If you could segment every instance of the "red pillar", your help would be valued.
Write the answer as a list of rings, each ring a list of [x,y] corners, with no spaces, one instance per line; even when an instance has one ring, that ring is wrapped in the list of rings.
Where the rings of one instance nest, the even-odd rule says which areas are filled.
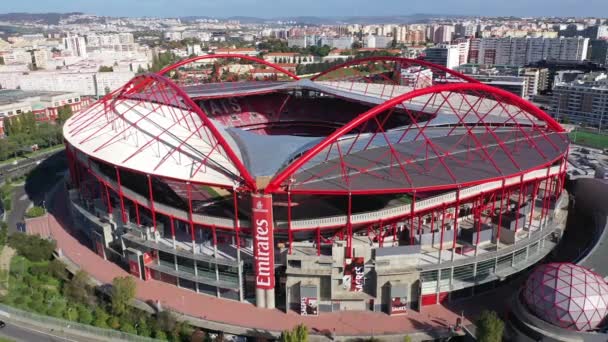
[[[139,204],[137,202],[133,201],[135,207],[136,217],[136,222],[138,226],[141,224],[140,221],[139,208]]]
[[[533,185],[533,192],[531,202],[530,216],[529,223],[530,228],[529,231],[530,231],[532,223],[534,213],[536,198],[538,189],[540,185],[540,181],[536,180]]]
[[[502,220],[503,212],[503,203],[505,195],[505,179],[503,179],[502,182],[501,196],[499,208],[499,214],[497,228],[496,242],[498,248],[498,246],[500,242],[500,237]]]
[[[474,222],[477,226],[477,235],[475,245],[479,245],[480,234],[481,222],[481,217],[483,205],[483,193],[482,191],[479,201],[479,202],[476,207],[476,203],[474,201],[473,208],[473,212]]]
[[[351,218],[352,214],[352,197],[350,193],[349,193],[348,197],[348,201],[347,232],[347,252],[346,254],[348,258],[352,258],[352,233],[353,235]]]
[[[442,250],[443,246],[444,235],[445,221],[445,216],[446,206],[447,205],[443,204],[442,213],[441,227],[440,238],[440,251]]]
[[[457,236],[458,228],[459,208],[460,206],[460,186],[457,190],[456,195],[456,208],[454,218],[454,225],[453,230],[454,228],[453,241],[452,248],[455,249],[456,245]],[[454,251],[451,252],[454,253]]]
[[[317,255],[320,256],[321,254],[321,238],[320,227],[317,227],[316,231],[317,251]]]
[[[120,174],[118,167],[115,167],[116,177],[117,177],[118,191],[120,202],[121,207],[121,211],[123,223],[127,223],[127,219],[125,209],[124,203],[124,199],[122,189]]]
[[[518,201],[515,214],[516,221],[515,224],[515,234],[517,234],[518,228],[518,224],[519,220],[517,218],[520,208],[524,189],[523,180],[523,173],[520,177],[520,187],[518,195]]]
[[[110,214],[111,215],[113,211],[111,203],[110,198],[108,187],[105,183],[100,181],[103,186],[105,190],[107,204],[107,208],[108,214]]]
[[[154,204],[154,200],[152,186],[152,179],[151,175],[147,175],[148,179],[148,184],[149,196],[151,213],[153,224],[153,226],[156,233],[157,226],[156,228],[156,216]]]
[[[170,226],[172,237],[172,239],[175,239],[175,233],[174,220],[174,216],[169,216],[170,222]]]
[[[291,203],[291,195],[289,190],[287,193],[288,205],[287,212],[288,218],[287,216],[288,223],[288,232],[289,252],[290,256],[292,254],[293,236],[291,224],[292,220]]]
[[[414,232],[414,218],[415,206],[416,196],[416,192],[414,192],[412,198],[411,206],[410,211],[410,237],[410,245],[413,245],[414,243],[413,230]]]
[[[235,232],[237,249],[240,249],[240,225],[238,211],[238,200],[236,190],[235,188],[233,191],[233,201],[235,220]]]
[[[188,198],[189,212],[189,222],[191,234],[191,237],[192,241],[195,241],[194,225],[193,218],[192,203],[191,186],[190,182],[187,182],[187,192]]]

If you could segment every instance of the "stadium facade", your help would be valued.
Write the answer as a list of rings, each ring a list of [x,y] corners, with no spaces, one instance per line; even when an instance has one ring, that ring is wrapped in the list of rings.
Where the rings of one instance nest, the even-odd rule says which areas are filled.
[[[71,118],[63,128],[70,169],[69,192],[73,216],[92,247],[101,257],[124,266],[136,277],[163,281],[207,295],[238,301],[249,301],[264,309],[278,307],[305,315],[344,310],[370,310],[396,314],[484,290],[539,261],[551,251],[562,234],[553,219],[562,206],[569,140],[561,127],[547,114],[517,96],[427,62],[396,57],[371,57],[348,62],[310,79],[302,79],[270,63],[249,56],[212,55],[186,60],[154,74],[141,75]]]

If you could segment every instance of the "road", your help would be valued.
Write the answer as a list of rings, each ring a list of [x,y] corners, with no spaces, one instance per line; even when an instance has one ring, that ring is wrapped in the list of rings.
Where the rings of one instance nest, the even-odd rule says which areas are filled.
[[[79,341],[73,339],[69,336],[64,336],[61,331],[56,333],[53,331],[48,332],[23,325],[10,322],[6,322],[6,326],[0,330],[0,336],[9,338],[18,342],[29,342],[36,341],[34,342],[69,341]]]
[[[15,187],[13,191],[12,206],[11,211],[8,212],[6,219],[8,226],[9,233],[17,232],[17,223],[23,221],[24,215],[31,203],[32,203],[27,194],[24,185],[20,185]]]

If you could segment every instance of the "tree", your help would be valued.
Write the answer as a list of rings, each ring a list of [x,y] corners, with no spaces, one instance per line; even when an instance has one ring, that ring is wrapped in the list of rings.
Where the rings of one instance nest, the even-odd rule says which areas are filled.
[[[73,112],[71,106],[67,105],[64,106],[59,108],[58,111],[57,119],[57,123],[61,126],[70,118]]]
[[[107,328],[109,327],[107,323],[109,316],[102,308],[98,307],[94,309],[94,316],[93,325],[100,328]]]
[[[280,337],[281,342],[308,342],[308,329],[303,323],[290,330],[283,331]]]
[[[89,284],[89,276],[85,271],[79,270],[72,278],[71,280],[64,285],[64,295],[69,299],[75,302],[84,304],[88,306],[92,306],[96,303],[96,299],[94,294],[94,290]]]
[[[114,71],[112,66],[102,66],[104,65],[100,66],[99,70],[97,71],[102,72],[112,72]]]
[[[111,299],[111,304],[112,312],[117,315],[120,315],[126,312],[129,304],[134,298],[136,289],[136,284],[133,278],[129,276],[119,277],[114,278],[112,282]]]
[[[481,342],[501,342],[504,330],[504,322],[500,319],[495,311],[490,311],[484,310],[480,315],[476,322],[477,332],[477,340]]]

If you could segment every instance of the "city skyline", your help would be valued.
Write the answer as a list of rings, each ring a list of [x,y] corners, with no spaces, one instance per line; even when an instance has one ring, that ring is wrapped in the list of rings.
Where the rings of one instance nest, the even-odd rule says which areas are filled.
[[[309,2],[288,2],[277,8],[276,3],[269,1],[235,0],[214,1],[176,0],[146,0],[142,7],[142,1],[128,0],[109,0],[102,2],[92,2],[80,0],[52,0],[42,3],[32,0],[4,4],[3,13],[18,12],[38,13],[49,12],[80,12],[108,16],[143,16],[166,17],[199,16],[224,17],[239,16],[249,16],[265,18],[301,16],[392,16],[416,14],[486,16],[574,16],[579,17],[596,16],[602,13],[608,13],[608,2],[600,0],[588,0],[583,7],[577,0],[539,0],[532,3],[526,0],[515,0],[506,2],[472,0],[462,0],[458,2],[442,0],[432,0],[404,5],[398,0],[383,0],[375,6],[365,0],[334,0],[321,2],[317,0]]]

